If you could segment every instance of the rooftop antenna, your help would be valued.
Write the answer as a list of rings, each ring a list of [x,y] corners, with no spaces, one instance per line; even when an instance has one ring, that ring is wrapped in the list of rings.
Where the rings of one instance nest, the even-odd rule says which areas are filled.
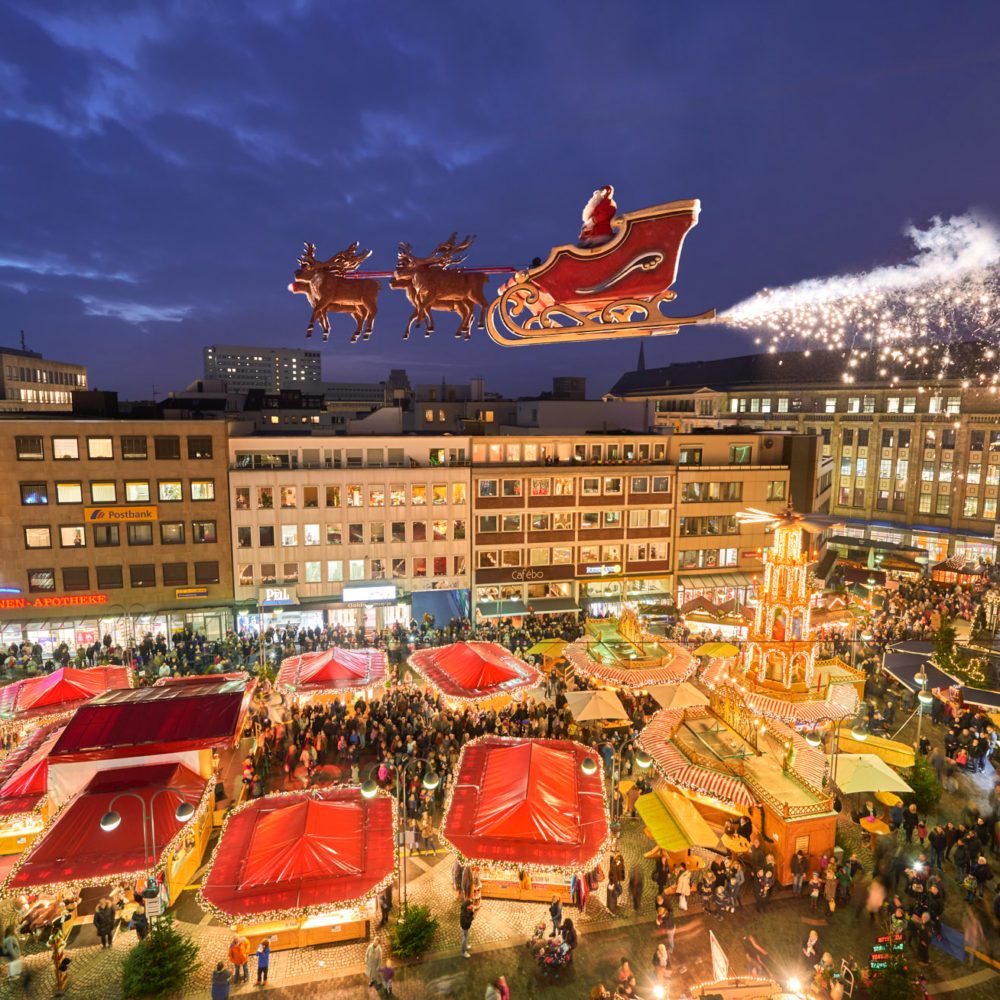
[[[27,351],[26,346],[25,331],[22,329],[20,332],[20,339],[21,347],[22,351]]]

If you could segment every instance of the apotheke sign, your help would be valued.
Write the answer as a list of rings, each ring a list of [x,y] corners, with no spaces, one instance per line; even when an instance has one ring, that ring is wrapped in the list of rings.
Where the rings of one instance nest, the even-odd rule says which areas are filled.
[[[107,594],[82,594],[82,595],[48,596],[6,598],[0,599],[0,610],[60,608],[78,606],[107,604],[108,600]]]

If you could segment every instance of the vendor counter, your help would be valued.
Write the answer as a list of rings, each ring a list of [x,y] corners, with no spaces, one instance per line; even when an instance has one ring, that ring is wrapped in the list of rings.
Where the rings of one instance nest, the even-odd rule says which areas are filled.
[[[365,917],[355,914],[342,919],[335,914],[314,916],[302,919],[259,924],[237,925],[235,932],[249,940],[249,951],[251,955],[263,940],[270,939],[270,946],[273,951],[367,939],[370,931],[370,921]]]

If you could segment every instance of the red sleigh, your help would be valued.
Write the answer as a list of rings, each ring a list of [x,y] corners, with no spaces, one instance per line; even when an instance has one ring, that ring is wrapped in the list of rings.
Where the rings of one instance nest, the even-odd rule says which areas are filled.
[[[615,233],[609,242],[591,249],[569,245],[554,247],[543,264],[519,272],[499,290],[487,313],[488,336],[503,346],[589,341],[643,336],[676,334],[682,326],[711,321],[715,316],[715,309],[688,318],[664,316],[660,308],[677,296],[670,288],[676,279],[680,254],[686,234],[697,224],[700,207],[698,200],[672,202],[621,215],[614,220]]]

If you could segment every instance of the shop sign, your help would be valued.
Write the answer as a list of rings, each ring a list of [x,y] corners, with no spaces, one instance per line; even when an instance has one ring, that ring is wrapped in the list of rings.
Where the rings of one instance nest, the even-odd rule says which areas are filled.
[[[478,584],[514,582],[515,583],[548,580],[571,580],[574,576],[575,567],[571,565],[556,565],[534,568],[494,568],[480,569],[476,571],[475,577]]]
[[[297,589],[294,585],[281,587],[274,586],[270,587],[263,587],[258,589],[258,607],[274,607],[294,605],[298,605]]]
[[[86,594],[84,595],[49,596],[8,598],[0,599],[0,610],[60,608],[86,605],[105,604],[109,601],[106,594]]]
[[[397,589],[395,585],[367,585],[365,586],[344,586],[342,594],[342,601],[349,604],[363,604],[379,602],[395,602],[397,598]]]
[[[511,579],[518,582],[540,580],[545,577],[541,569],[521,568],[513,571],[511,575]]]
[[[994,526],[993,537],[994,541],[1000,541],[1000,523],[996,523]]]
[[[740,558],[746,560],[751,560],[762,561],[762,556],[760,550],[755,549],[753,550],[742,550],[740,553]]]
[[[621,564],[600,564],[598,565],[589,565],[585,566],[585,573],[588,575],[599,575],[603,576],[621,573]]]
[[[121,507],[84,507],[84,517],[88,522],[103,523],[130,523],[158,521],[158,506],[123,506]]]
[[[203,598],[208,596],[208,587],[184,587],[182,588],[175,588],[175,600]]]
[[[145,914],[147,917],[160,916],[162,913],[162,902],[160,896],[158,895],[144,899],[144,904]]]

